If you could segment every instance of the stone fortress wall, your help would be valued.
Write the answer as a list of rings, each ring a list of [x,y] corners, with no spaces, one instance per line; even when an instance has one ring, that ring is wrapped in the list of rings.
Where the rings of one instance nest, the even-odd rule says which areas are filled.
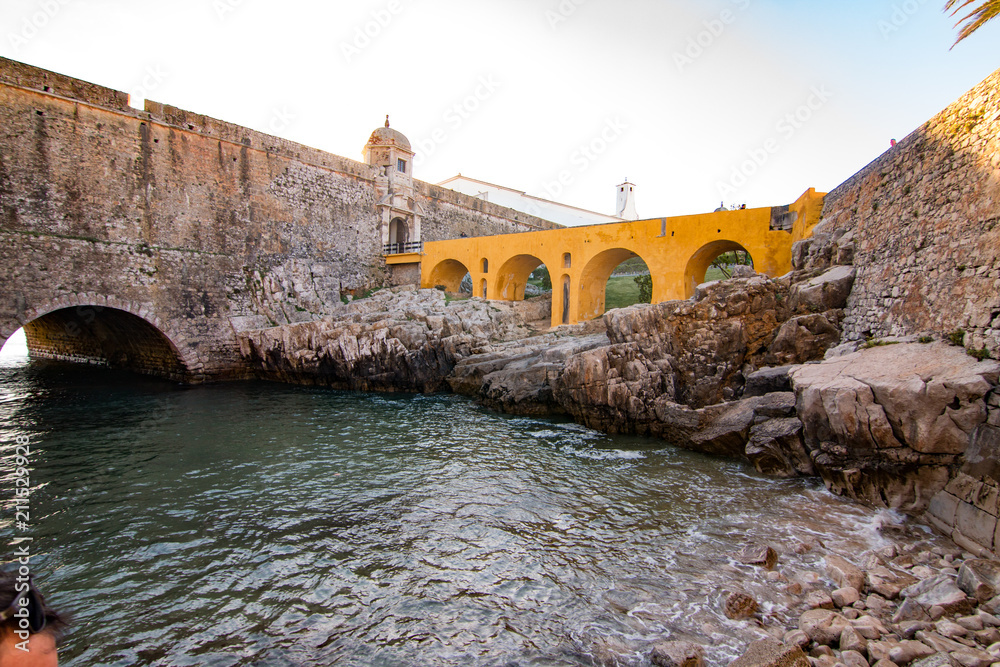
[[[825,197],[822,226],[841,246],[853,244],[856,277],[843,322],[844,338],[854,340],[907,336],[942,338],[1000,359],[1000,69]],[[1000,388],[987,389],[981,423],[975,427],[963,456],[944,489],[932,497],[927,518],[965,549],[983,556],[1000,553]]]
[[[390,276],[382,255],[381,221],[376,212],[376,167],[149,100],[142,111],[129,107],[127,94],[9,60],[0,59],[0,335],[4,339],[28,321],[29,345],[48,356],[80,358],[101,347],[103,338],[143,339],[147,322],[165,335],[185,369],[168,373],[196,379],[241,375],[235,330],[311,319],[324,314],[345,296],[385,284]],[[553,223],[429,184],[415,182],[415,198],[424,212],[422,237],[429,240],[553,228]],[[132,366],[153,372],[161,369],[162,350],[133,353]],[[108,320],[109,307],[135,316]]]
[[[1000,69],[953,104],[918,129],[827,196],[823,216],[829,227],[853,236],[857,274],[844,322],[845,338],[856,339],[925,334],[938,336],[965,331],[965,346],[979,350],[984,347],[995,357],[1000,356],[1000,129]]]

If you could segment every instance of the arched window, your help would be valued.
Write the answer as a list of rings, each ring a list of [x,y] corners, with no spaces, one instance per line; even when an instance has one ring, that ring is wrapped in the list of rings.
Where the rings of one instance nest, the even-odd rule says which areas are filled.
[[[570,285],[570,279],[568,275],[564,275],[562,280],[563,284],[563,299],[562,320],[562,324],[569,324],[570,318],[570,296],[571,292]]]

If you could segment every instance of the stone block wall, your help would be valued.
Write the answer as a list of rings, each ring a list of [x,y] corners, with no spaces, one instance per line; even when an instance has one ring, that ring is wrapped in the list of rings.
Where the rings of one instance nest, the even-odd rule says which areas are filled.
[[[376,210],[375,167],[150,100],[141,111],[128,106],[128,95],[0,57],[0,339],[62,304],[86,305],[87,295],[126,302],[156,317],[159,328],[193,375],[200,377],[239,377],[244,371],[235,340],[235,331],[311,319],[329,313],[343,296],[386,284],[392,279],[382,256],[381,222]],[[429,184],[417,183],[417,204],[425,210],[423,226],[427,239],[450,238],[555,227],[552,223]],[[37,337],[39,355],[73,357],[83,350],[44,351]]]
[[[918,129],[826,197],[823,222],[854,235],[858,273],[843,323],[846,339],[921,334],[939,337],[961,330],[966,331],[965,346],[979,350],[984,347],[996,358],[1000,352],[1000,69],[952,105]]]

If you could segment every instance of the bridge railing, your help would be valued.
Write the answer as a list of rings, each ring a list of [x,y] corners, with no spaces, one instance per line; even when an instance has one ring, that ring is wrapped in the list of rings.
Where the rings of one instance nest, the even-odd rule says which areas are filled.
[[[423,249],[423,241],[416,241],[418,242],[399,243],[385,244],[383,247],[383,255],[392,255],[414,253],[422,253]]]

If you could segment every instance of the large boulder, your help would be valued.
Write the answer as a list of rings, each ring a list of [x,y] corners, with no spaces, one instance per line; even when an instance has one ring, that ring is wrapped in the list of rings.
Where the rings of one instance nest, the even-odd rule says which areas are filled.
[[[553,393],[553,386],[565,371],[567,359],[606,344],[606,336],[600,334],[591,336],[562,338],[537,347],[530,353],[519,353],[514,345],[508,348],[509,362],[482,376],[478,393],[479,398],[484,405],[497,411],[514,414],[545,415],[564,412]],[[476,362],[476,356],[459,363],[449,380],[453,387],[460,381],[468,382],[469,372],[479,366]],[[488,354],[482,364],[488,369],[500,365],[495,356]]]
[[[802,422],[796,418],[778,418],[767,420],[751,428],[748,444],[745,449],[746,458],[763,474],[779,477],[809,476],[815,473],[814,467],[802,440]]]
[[[817,469],[830,489],[870,504],[921,511],[948,481],[949,467],[965,451],[973,431],[987,418],[984,398],[1000,376],[1000,364],[994,361],[977,362],[962,349],[938,343],[877,346],[820,363],[801,366],[790,372],[797,399],[798,414],[803,423],[804,442]]]
[[[730,663],[728,667],[810,667],[810,663],[807,657],[800,647],[796,645],[786,645],[774,639],[763,639],[752,643],[741,657]]]
[[[685,641],[668,641],[657,645],[653,649],[650,656],[651,663],[658,667],[704,667],[704,646]]]
[[[789,375],[792,365],[762,368],[746,376],[746,379],[743,396],[747,398],[757,396],[763,396],[771,393],[791,391],[791,381]]]
[[[959,571],[957,585],[963,592],[981,602],[986,602],[997,595],[1000,590],[1000,563],[992,560],[977,559],[965,561]]]
[[[795,309],[803,309],[815,312],[822,312],[845,307],[856,277],[856,272],[853,266],[835,266],[824,273],[811,279],[794,284],[790,291],[790,306]]]
[[[782,365],[801,364],[811,361],[823,359],[828,349],[837,345],[840,340],[839,317],[836,311],[820,314],[812,314],[795,317],[782,324],[768,350],[765,359],[766,363],[774,365]]]

